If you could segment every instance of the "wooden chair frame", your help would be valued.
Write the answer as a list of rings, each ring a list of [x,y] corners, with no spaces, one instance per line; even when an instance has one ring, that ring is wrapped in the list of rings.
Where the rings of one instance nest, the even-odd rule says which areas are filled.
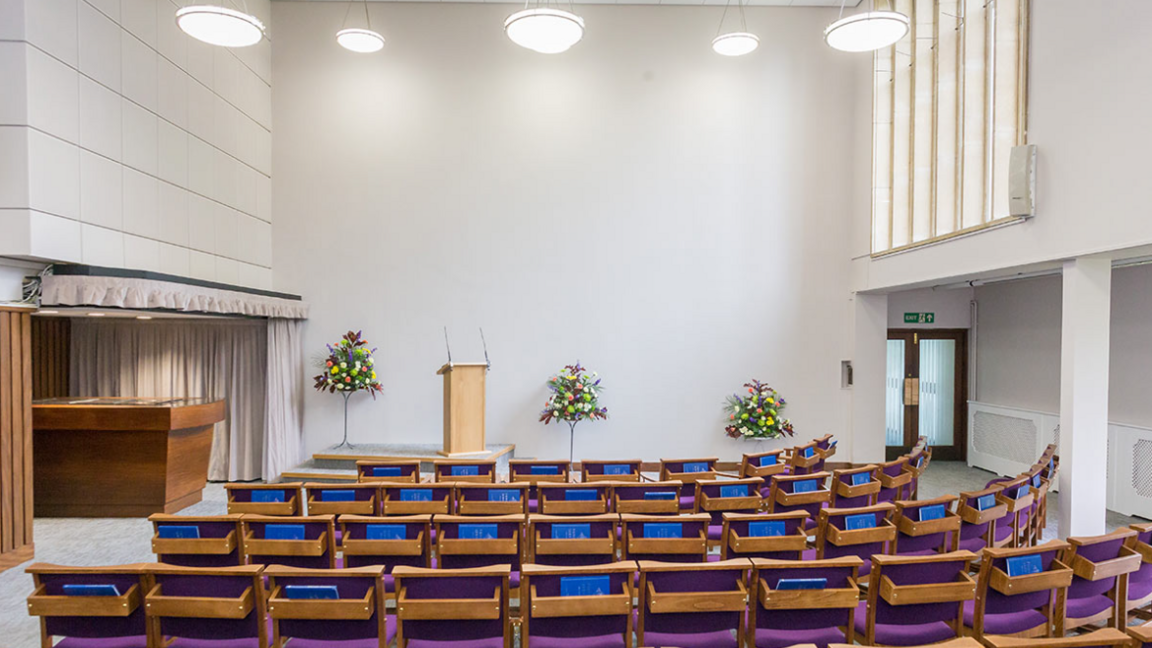
[[[1063,614],[1063,624],[1056,627],[1057,636],[1082,627],[1106,622],[1108,627],[1123,629],[1126,625],[1128,575],[1140,567],[1142,555],[1127,545],[1128,540],[1138,534],[1134,529],[1124,528],[1104,535],[1091,537],[1067,537],[1068,546],[1061,555],[1061,561],[1072,569],[1074,576],[1093,581],[1115,577],[1115,585],[1108,594],[1114,603],[1110,608],[1095,616],[1084,618],[1070,618]],[[1117,557],[1103,562],[1093,562],[1078,555],[1079,548],[1117,539],[1124,539],[1126,544],[1121,547]],[[1066,600],[1062,600],[1058,604],[1066,606]]]
[[[580,482],[612,481],[629,482],[640,482],[643,469],[643,459],[598,460],[584,460],[580,462]],[[635,465],[636,471],[628,474],[592,474],[588,472],[586,467],[588,462],[599,464],[622,464]]]
[[[978,557],[970,551],[956,551],[929,556],[873,555],[872,560],[871,584],[868,589],[868,613],[865,636],[862,642],[866,645],[876,645],[875,632],[875,616],[878,600],[882,598],[890,605],[956,602],[957,612],[951,624],[958,638],[962,634],[964,626],[963,607],[964,602],[975,598],[976,583],[968,573],[970,564]],[[918,564],[964,561],[955,582],[908,585],[896,585],[883,574],[883,567],[891,565]]]
[[[767,478],[773,475],[782,474],[786,472],[788,464],[783,456],[785,451],[781,449],[759,453],[747,453],[742,456],[739,473],[741,477],[756,477]],[[760,460],[766,456],[776,456],[776,463],[765,466],[760,466]]]
[[[750,477],[750,478],[715,480],[717,481],[697,481],[695,484],[694,513],[734,512],[746,510],[759,510],[764,502],[759,490],[765,481],[759,477]],[[723,485],[747,485],[749,494],[741,497],[711,498],[704,493],[704,487],[712,484]]]
[[[879,464],[876,475],[881,484],[881,490],[897,489],[893,501],[911,500],[911,484],[914,474],[910,469],[910,462],[908,456],[902,456],[892,461]],[[884,470],[895,465],[901,465],[901,472],[896,475],[888,475]]]
[[[688,514],[676,516],[662,516],[625,514],[620,516],[622,527],[621,560],[628,560],[630,554],[651,555],[667,554],[684,555],[699,555],[702,563],[707,560],[708,545],[707,538],[707,526],[712,518],[707,514]],[[634,538],[630,526],[662,522],[672,523],[695,522],[702,522],[703,526],[698,537],[672,538]]]
[[[1143,648],[1144,645],[1152,644],[1152,623],[1138,626],[1127,626],[1124,631],[1132,638],[1134,648]]]
[[[307,483],[303,485],[306,496],[308,515],[317,515],[328,514],[339,515],[344,514],[373,516],[378,514],[380,509],[380,489],[378,482],[368,481],[343,484],[319,483]],[[349,490],[354,491],[370,489],[374,492],[369,500],[362,500],[327,502],[315,498],[322,491],[338,491]]]
[[[984,623],[988,590],[992,589],[1005,595],[1015,595],[1047,590],[1050,594],[1049,603],[1041,608],[1046,620],[1043,627],[1039,626],[1011,636],[1026,637],[1051,637],[1055,628],[1063,626],[1064,607],[1062,603],[1073,576],[1072,570],[1058,559],[1060,553],[1070,547],[1066,542],[1055,540],[1036,547],[1014,548],[985,548],[982,552],[982,557],[979,567],[973,617],[972,636],[983,642],[987,636],[984,631]],[[1010,557],[1034,555],[1056,551],[1057,556],[1045,571],[1021,576],[1010,576],[1004,571],[993,566],[994,561]]]
[[[26,568],[25,573],[32,575],[34,590],[27,598],[28,616],[39,617],[40,625],[41,648],[53,648],[53,637],[47,633],[47,627],[44,617],[60,616],[107,617],[126,617],[137,611],[144,602],[145,594],[152,589],[151,574],[148,570],[150,563],[138,563],[115,566],[83,567],[64,566],[47,563],[34,563]],[[79,596],[49,595],[45,593],[46,585],[42,582],[41,575],[87,575],[100,574],[133,575],[138,576],[138,582],[119,596]],[[154,645],[153,630],[151,621],[146,621],[144,631],[149,645]]]
[[[791,468],[790,473],[793,475],[800,475],[807,474],[800,471],[807,471],[824,460],[819,448],[816,439],[807,443],[791,448],[785,450],[786,460]],[[809,457],[804,457],[804,451],[809,447],[813,448],[813,454]]]
[[[1128,635],[1121,631],[1113,628],[1105,628],[1074,636],[1042,639],[1011,637],[988,635],[984,644],[989,648],[1083,648],[1101,646],[1110,646],[1114,648],[1129,648],[1131,644]]]
[[[749,644],[753,646],[757,624],[758,608],[762,606],[767,609],[843,609],[848,611],[848,619],[843,631],[849,646],[855,641],[855,613],[862,594],[858,584],[858,572],[864,561],[860,557],[845,556],[832,559],[822,559],[797,562],[752,558],[751,589],[754,598],[749,601],[748,628]],[[803,569],[820,569],[851,566],[852,571],[847,588],[832,588],[820,590],[772,590],[761,576],[761,570],[772,568]]]
[[[957,550],[961,523],[961,519],[952,508],[959,498],[954,495],[946,495],[929,500],[909,501],[896,501],[892,521],[898,531],[892,545],[892,554],[898,554],[901,535],[913,537],[943,533],[941,544],[937,551],[943,553]],[[935,520],[921,522],[906,515],[906,511],[918,510],[935,505],[943,505],[945,509],[945,517]]]
[[[560,483],[569,483],[571,479],[571,463],[566,460],[547,461],[528,459],[509,459],[509,479],[511,483],[526,483],[534,485],[541,482]],[[556,475],[520,473],[515,473],[515,468],[519,466],[532,466],[536,465],[547,466],[554,466],[560,464],[564,464]]]
[[[431,535],[432,515],[394,516],[385,517],[371,516],[341,515],[337,521],[342,531],[342,550],[346,560],[349,555],[411,556],[416,555],[424,555],[426,568],[431,568]],[[408,540],[373,540],[349,538],[345,527],[347,523],[412,524],[422,524],[423,528],[416,539]]]
[[[285,640],[280,633],[280,619],[296,619],[342,621],[368,620],[375,612],[378,626],[378,648],[387,648],[388,643],[386,631],[385,588],[383,580],[384,566],[370,566],[329,570],[296,568],[277,565],[270,565],[263,572],[269,579],[268,614],[272,624],[272,648],[283,648]],[[363,599],[325,599],[297,600],[280,597],[281,587],[276,581],[278,577],[316,577],[374,577],[375,585]]]
[[[797,475],[775,475],[770,478],[770,488],[767,507],[768,513],[776,513],[776,506],[796,506],[820,503],[831,503],[832,492],[828,487],[828,479],[832,476],[827,471],[807,474]],[[801,481],[814,480],[818,481],[818,487],[816,491],[801,493],[786,493],[778,487],[780,483]]]
[[[1016,547],[1025,546],[1033,542],[1032,530],[1033,526],[1033,518],[1037,512],[1034,506],[1023,521],[1020,520],[1020,511],[1034,504],[1035,498],[1027,477],[1019,477],[999,483],[1001,490],[996,495],[998,503],[1005,505],[1009,518],[1009,524],[1014,532],[1004,540],[993,544],[997,546],[1003,546]],[[1029,494],[1018,498],[1011,497],[1021,486],[1029,486]]]
[[[611,483],[606,481],[594,481],[589,483],[580,483],[558,484],[543,483],[537,484],[537,510],[540,514],[551,515],[596,515],[605,514],[611,512],[612,496],[612,490]],[[569,490],[592,490],[602,491],[595,500],[566,500],[562,497],[550,497],[550,494],[563,493]]]
[[[259,648],[268,648],[267,600],[263,575],[265,567],[261,565],[250,565],[222,568],[181,567],[162,564],[150,564],[147,569],[153,577],[150,590],[144,599],[154,647],[167,645],[162,634],[161,619],[168,617],[183,617],[231,619],[243,619],[254,610],[257,618]],[[222,576],[232,576],[243,575],[252,577],[252,585],[238,598],[211,597],[172,597],[163,595],[162,584],[154,581],[157,575]]]
[[[445,555],[473,555],[514,556],[521,565],[524,557],[522,542],[525,537],[527,515],[504,515],[479,518],[474,516],[436,515],[432,518],[436,529],[436,555],[441,566]],[[450,523],[457,524],[492,523],[519,523],[519,529],[513,537],[481,540],[472,539],[446,538],[441,525]],[[393,576],[399,567],[393,568]],[[397,586],[395,591],[400,592]]]
[[[685,484],[690,484],[702,480],[715,480],[717,471],[715,464],[719,461],[719,457],[705,457],[701,458],[669,459],[660,458],[659,481],[669,481],[678,480]],[[698,463],[707,463],[709,468],[707,471],[692,473],[682,472],[678,473],[669,471],[668,464]]]
[[[888,552],[892,553],[897,535],[897,528],[890,518],[891,514],[897,509],[893,503],[882,503],[866,507],[836,509],[836,508],[821,509],[819,515],[815,538],[816,558],[820,560],[826,560],[825,553],[828,544],[842,547],[883,542]],[[882,514],[876,528],[850,530],[838,528],[830,523],[830,517],[868,513],[875,514]],[[857,577],[859,583],[867,583],[871,574]]]
[[[453,514],[457,515],[478,516],[501,515],[527,515],[529,511],[529,494],[530,484],[525,482],[501,483],[497,484],[457,482],[453,490],[454,509]],[[515,502],[495,502],[484,500],[466,500],[463,494],[467,491],[479,491],[482,490],[490,491],[497,490],[515,490],[519,492],[519,500]]]
[[[302,484],[264,484],[224,483],[227,496],[227,513],[232,514],[251,514],[273,516],[302,516],[304,512],[304,497]],[[249,502],[235,501],[233,493],[242,490],[248,491],[265,490],[281,490],[286,492],[285,502]]]
[[[381,458],[379,459],[359,460],[355,462],[357,473],[357,482],[363,482],[421,483],[421,461],[417,459],[391,459]],[[414,467],[413,472],[407,476],[376,476],[363,474],[364,467]]]
[[[961,528],[966,524],[978,525],[987,523],[988,527],[984,535],[984,548],[991,548],[995,546],[996,529],[999,522],[1008,515],[1007,506],[998,499],[993,507],[981,511],[967,504],[969,499],[990,495],[996,496],[1004,488],[1000,485],[996,484],[990,487],[977,491],[959,492],[956,514],[961,518]],[[959,542],[959,536],[957,536],[957,547]]]
[[[796,560],[800,560],[804,550],[808,549],[808,535],[805,529],[804,521],[810,517],[807,511],[791,511],[777,514],[758,514],[724,513],[721,540],[721,560],[727,560],[731,558],[743,558],[744,556],[730,556],[729,552],[796,552]],[[762,537],[746,537],[738,535],[731,527],[731,523],[737,521],[760,521],[789,520],[791,519],[801,520],[796,533],[790,535]]]
[[[612,511],[623,514],[677,515],[681,511],[679,502],[682,492],[683,483],[679,481],[657,481],[640,483],[634,482],[619,482],[612,485]],[[673,489],[675,495],[673,499],[655,500],[622,500],[617,495],[617,488],[630,488],[643,487],[657,489]]]
[[[1127,612],[1141,619],[1152,619],[1152,610],[1144,610],[1152,604],[1152,593],[1137,601],[1128,600],[1127,607]],[[1130,548],[1141,556],[1141,565],[1152,564],[1152,545],[1140,541],[1138,536],[1134,536],[1126,542]],[[1138,524],[1132,524],[1129,528],[1140,534],[1152,530],[1152,523],[1142,523]]]
[[[243,548],[246,559],[251,565],[252,556],[319,556],[327,552],[330,569],[336,569],[335,515],[298,516],[289,520],[283,517],[246,514],[241,517]],[[317,539],[294,540],[272,540],[253,537],[251,525],[255,523],[270,524],[307,524],[326,523],[328,529]]]
[[[455,482],[426,483],[417,484],[409,483],[380,483],[380,511],[383,516],[392,516],[452,514]],[[442,499],[435,499],[427,502],[413,501],[406,502],[399,499],[399,492],[405,489],[448,489],[448,493]]]
[[[626,627],[623,637],[626,645],[631,645],[633,626],[632,603],[636,594],[630,577],[624,579],[622,593],[596,596],[576,596],[544,597],[538,596],[531,578],[543,575],[594,575],[620,573],[632,574],[639,569],[635,561],[620,561],[601,565],[579,566],[552,566],[533,564],[523,565],[521,579],[528,597],[526,605],[521,604],[520,634],[522,647],[530,644],[532,618],[576,617],[593,616],[624,616]]]
[[[619,515],[611,513],[607,514],[580,516],[557,516],[538,514],[529,515],[528,520],[527,544],[525,555],[528,562],[535,562],[537,555],[602,555],[609,556],[614,560],[620,547],[616,532],[619,524]],[[560,523],[585,524],[607,522],[613,524],[607,536],[585,539],[539,538],[536,526],[543,523]]]
[[[496,474],[496,460],[439,459],[433,460],[432,482],[441,483],[448,483],[452,482],[461,483],[465,482],[476,483],[497,483]],[[451,470],[450,466],[474,466],[489,466],[489,472],[476,475],[440,475],[440,468],[446,466]]]
[[[829,507],[838,508],[836,501],[840,498],[853,498],[868,496],[868,507],[877,504],[877,496],[882,485],[876,475],[879,470],[878,464],[869,464],[862,467],[833,470],[831,474],[831,484],[832,498]],[[869,472],[871,479],[867,483],[855,486],[845,482],[840,478],[846,475],[851,475]]]
[[[153,527],[151,547],[158,560],[160,555],[228,555],[238,548],[238,565],[247,564],[242,540],[243,530],[240,514],[229,514],[213,516],[186,516],[157,513],[148,517]],[[218,523],[219,522],[231,522],[235,529],[223,538],[202,538],[190,539],[160,538],[158,529],[161,525],[174,524]]]
[[[492,619],[503,618],[504,648],[512,648],[513,633],[509,609],[510,604],[509,589],[510,568],[507,564],[486,567],[459,569],[429,569],[404,566],[396,566],[393,571],[397,596],[396,613],[397,624],[396,643],[397,648],[406,648],[408,640],[404,636],[404,620],[443,620]],[[502,578],[502,586],[495,591],[492,599],[407,599],[407,590],[403,583],[404,579],[412,576],[441,578],[482,577],[493,576]],[[487,602],[496,603],[494,612],[492,607],[481,604]]]
[[[720,562],[688,563],[672,563],[643,560],[637,562],[640,575],[637,608],[637,646],[644,646],[645,609],[653,614],[670,613],[717,612],[740,612],[737,627],[737,647],[746,645],[747,629],[747,611],[749,596],[747,587],[748,573],[753,568],[750,559],[734,559]],[[735,581],[736,589],[716,592],[703,591],[659,593],[648,579],[648,574],[655,572],[707,571],[740,569],[745,571]]]

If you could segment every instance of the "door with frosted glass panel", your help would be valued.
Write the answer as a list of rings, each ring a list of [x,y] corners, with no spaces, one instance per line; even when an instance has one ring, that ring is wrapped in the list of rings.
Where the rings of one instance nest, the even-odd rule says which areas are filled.
[[[967,380],[967,330],[920,329],[915,330],[890,330],[888,336],[886,382],[886,454],[890,460],[909,451],[919,436],[926,436],[937,460],[966,460]]]

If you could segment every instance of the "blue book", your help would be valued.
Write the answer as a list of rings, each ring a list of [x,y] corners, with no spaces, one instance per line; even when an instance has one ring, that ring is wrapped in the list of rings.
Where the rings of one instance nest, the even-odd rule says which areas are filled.
[[[269,540],[304,540],[305,534],[305,529],[303,524],[265,524],[264,539]]]
[[[591,526],[587,523],[565,523],[563,524],[553,524],[551,531],[551,538],[556,539],[591,539]]]
[[[1007,573],[1009,577],[1021,576],[1043,572],[1041,555],[1037,554],[1032,555],[1011,557],[1006,560]]]
[[[399,500],[403,502],[432,502],[432,489],[400,489]]]
[[[744,497],[748,497],[748,484],[734,484],[730,485],[720,485],[720,498]]]
[[[877,524],[875,514],[858,514],[845,516],[845,526],[846,530],[855,530],[876,528]]]
[[[251,502],[258,503],[281,503],[286,501],[285,496],[285,492],[280,490],[253,490],[251,493]]]
[[[479,466],[473,465],[467,465],[463,466],[455,465],[451,467],[451,476],[479,476]]]
[[[285,598],[295,600],[334,600],[339,598],[336,585],[286,585],[284,589]]]
[[[778,455],[774,454],[770,455],[766,455],[759,458],[759,466],[762,467],[774,465],[778,464]]]
[[[684,473],[697,473],[708,472],[708,462],[688,462],[683,464],[682,469]]]
[[[838,441],[836,440],[832,440],[829,445],[828,447],[830,448],[834,448],[837,445]]]
[[[596,489],[566,489],[564,499],[567,501],[594,501],[598,499],[598,493]]]
[[[558,466],[536,465],[532,465],[530,468],[530,475],[556,475],[560,474],[559,468]]]
[[[1054,473],[1054,459],[1050,459],[1050,461],[1048,467],[1048,476],[1050,480],[1051,478]]]
[[[811,446],[804,448],[803,453],[804,458],[811,458],[815,453],[815,448]]]
[[[996,505],[996,501],[995,494],[987,494],[977,498],[975,508],[979,511],[983,511],[991,508]]]
[[[673,500],[677,498],[675,492],[667,491],[649,491],[644,493],[644,500]]]
[[[164,539],[199,539],[201,534],[198,526],[190,526],[166,525],[157,527],[158,537]]]
[[[804,493],[817,491],[818,485],[817,480],[804,480],[793,482],[793,493]]]
[[[776,590],[822,590],[827,588],[827,578],[809,578],[807,579],[780,579],[777,584]]]
[[[944,518],[946,514],[946,510],[944,504],[938,504],[936,505],[924,506],[919,509],[919,521],[923,522],[927,521],[940,519]]]
[[[406,539],[406,526],[398,524],[370,524],[366,526],[366,539],[371,540],[402,540]]]
[[[459,524],[458,529],[458,539],[465,539],[476,540],[495,539],[498,537],[497,524]]]
[[[866,484],[871,481],[871,474],[868,472],[862,472],[860,473],[855,473],[851,475],[851,486],[858,486]]]
[[[349,489],[347,490],[321,490],[321,500],[324,502],[350,502],[355,500],[355,492]]]
[[[1020,499],[1030,494],[1030,485],[1023,485],[1016,490],[1015,494],[1013,499]]]
[[[1032,477],[1031,485],[1035,488],[1040,488],[1042,482],[1039,472]]]
[[[489,502],[519,502],[521,490],[515,489],[489,489],[487,493]]]
[[[608,475],[627,475],[631,474],[631,466],[628,464],[605,464],[603,468],[603,474]]]
[[[402,471],[400,467],[388,466],[377,466],[372,468],[371,476],[382,476],[397,477],[402,476]]]
[[[62,588],[64,596],[119,596],[120,592],[115,584],[64,584]]]
[[[610,580],[608,575],[598,575],[594,576],[565,576],[560,578],[560,593],[561,597],[572,596],[601,596],[610,594]]]
[[[683,538],[683,529],[681,523],[643,523],[643,538]]]
[[[748,533],[749,537],[776,537],[785,535],[785,522],[777,519],[772,521],[757,521],[748,523]]]

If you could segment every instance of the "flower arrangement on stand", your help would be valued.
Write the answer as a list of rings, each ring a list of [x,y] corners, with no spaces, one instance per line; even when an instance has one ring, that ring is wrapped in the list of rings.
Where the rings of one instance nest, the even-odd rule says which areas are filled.
[[[781,413],[786,405],[785,399],[769,386],[757,380],[744,384],[748,395],[734,394],[728,397],[725,409],[728,415],[725,431],[729,437],[739,439],[773,439],[794,435],[793,424],[787,419],[782,417]]]
[[[344,401],[344,438],[337,448],[345,446],[352,447],[348,442],[348,400],[353,393],[360,391],[367,391],[375,401],[377,392],[382,392],[382,387],[377,378],[372,355],[377,349],[369,349],[361,331],[354,332],[349,331],[334,345],[327,345],[328,354],[319,360],[320,374],[314,377],[317,391],[342,394]]]
[[[556,375],[548,380],[547,385],[551,393],[540,415],[540,420],[546,425],[554,420],[567,422],[570,429],[570,463],[574,458],[574,429],[577,423],[584,420],[608,419],[608,409],[599,405],[599,397],[601,389],[601,381],[596,372],[589,373],[578,363],[566,366]]]

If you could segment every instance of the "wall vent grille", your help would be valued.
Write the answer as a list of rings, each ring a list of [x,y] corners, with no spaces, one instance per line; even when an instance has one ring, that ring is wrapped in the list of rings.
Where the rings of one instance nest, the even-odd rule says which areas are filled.
[[[1031,466],[1035,459],[1035,451],[1038,431],[1035,423],[1032,419],[987,412],[976,412],[973,417],[973,444],[976,450],[982,453]]]

